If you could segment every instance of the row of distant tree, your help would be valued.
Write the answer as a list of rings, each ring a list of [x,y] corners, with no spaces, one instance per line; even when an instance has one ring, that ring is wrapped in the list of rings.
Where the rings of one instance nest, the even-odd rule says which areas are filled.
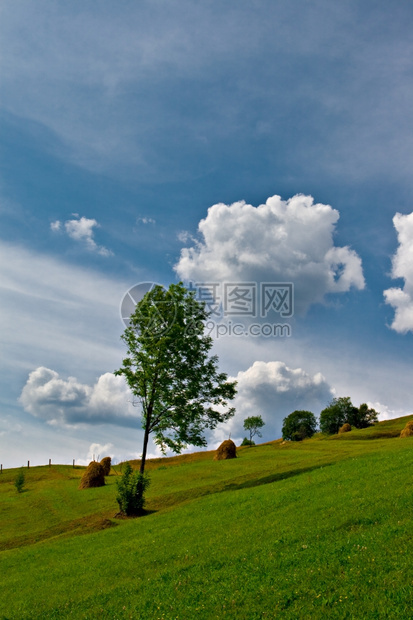
[[[320,413],[319,424],[319,430],[323,433],[328,435],[337,434],[345,424],[358,429],[366,428],[378,422],[378,414],[374,409],[369,407],[366,403],[361,404],[357,409],[352,403],[350,397],[341,397],[333,399],[327,407]],[[303,410],[296,410],[283,419],[282,436],[284,440],[299,441],[313,436],[318,431],[318,425],[316,417],[312,412]]]

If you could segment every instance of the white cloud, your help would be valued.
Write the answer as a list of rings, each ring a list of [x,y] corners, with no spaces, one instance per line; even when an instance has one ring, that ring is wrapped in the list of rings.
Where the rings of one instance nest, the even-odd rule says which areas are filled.
[[[393,219],[393,223],[397,233],[399,245],[397,251],[392,260],[392,270],[391,274],[393,278],[404,278],[404,288],[397,287],[391,288],[384,291],[385,302],[395,308],[395,316],[390,328],[400,333],[406,333],[413,330],[413,212],[407,215],[396,213]]]
[[[109,443],[103,445],[99,443],[92,443],[89,448],[87,459],[89,463],[92,460],[100,460],[105,457],[109,455],[112,459],[114,455],[113,450],[113,444]]]
[[[94,252],[106,257],[113,256],[113,252],[103,246],[99,246],[95,241],[94,236],[94,229],[100,227],[100,226],[96,219],[90,219],[85,217],[81,217],[77,214],[72,214],[76,219],[67,220],[64,224],[64,229],[69,238],[84,245],[89,251]],[[55,233],[62,232],[62,224],[58,219],[50,224],[51,230]]]
[[[69,237],[74,240],[82,243],[91,251],[96,252],[103,256],[109,256],[113,255],[113,252],[102,246],[97,245],[94,239],[94,228],[99,227],[97,220],[84,217],[80,217],[80,219],[73,219],[65,222],[65,230]],[[60,228],[60,221],[59,226],[58,231]]]
[[[61,230],[61,223],[59,220],[55,220],[57,221],[51,222],[50,227],[53,232],[57,232]]]
[[[190,232],[185,230],[182,230],[177,234],[177,238],[181,243],[186,244],[190,242],[192,243],[196,243],[196,240]]]
[[[286,201],[275,195],[257,208],[242,201],[229,205],[217,204],[210,207],[206,218],[199,223],[199,232],[203,239],[190,248],[184,248],[175,269],[179,276],[187,281],[206,282],[222,281],[239,282],[294,282],[294,302],[297,313],[304,313],[311,304],[323,302],[326,294],[345,292],[352,288],[363,289],[365,285],[360,257],[350,247],[335,247],[333,239],[334,230],[340,214],[329,205],[315,204],[311,196],[297,195]]]
[[[139,217],[136,219],[136,223],[138,224],[142,224],[146,225],[151,224],[153,225],[156,224],[156,220],[152,218],[148,217]]]
[[[123,378],[109,373],[100,376],[96,383],[92,386],[81,383],[75,378],[62,379],[56,371],[44,367],[40,367],[31,372],[19,399],[26,411],[32,415],[54,425],[107,424],[136,427],[138,425],[139,411],[132,406],[132,396]]]
[[[214,430],[214,444],[218,443],[230,435],[237,444],[246,434],[242,424],[245,418],[254,415],[261,415],[265,423],[263,430],[266,440],[276,439],[280,437],[283,419],[297,408],[312,411],[316,416],[325,407],[334,395],[333,391],[322,374],[318,373],[311,375],[300,368],[291,368],[281,361],[273,361],[267,362],[257,361],[245,371],[239,372],[236,377],[238,392],[234,401],[236,415],[227,423]]]
[[[407,411],[402,409],[393,409],[379,402],[372,402],[368,401],[367,403],[369,407],[375,409],[378,414],[378,420],[383,421],[392,419],[406,416],[411,415],[412,412]]]

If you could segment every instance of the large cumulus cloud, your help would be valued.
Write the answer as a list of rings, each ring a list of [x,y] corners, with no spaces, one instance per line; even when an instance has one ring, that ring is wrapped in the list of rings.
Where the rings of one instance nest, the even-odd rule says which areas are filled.
[[[265,204],[255,207],[242,201],[230,205],[217,204],[210,207],[206,218],[199,223],[199,232],[202,238],[191,247],[182,249],[180,257],[175,269],[179,276],[186,281],[206,282],[222,281],[293,282],[295,291],[295,309],[302,314],[311,304],[322,302],[326,294],[346,292],[352,288],[363,289],[365,285],[360,257],[350,247],[335,247],[333,236],[339,213],[329,205],[315,204],[311,196],[297,195],[286,201],[276,195],[269,198]]]
[[[311,375],[301,368],[290,368],[282,361],[273,361],[267,362],[257,361],[245,371],[239,372],[236,377],[238,392],[234,402],[236,409],[236,416],[225,425],[215,430],[215,437],[217,442],[227,438],[230,433],[234,441],[238,441],[244,437],[243,422],[245,418],[254,415],[261,415],[265,423],[263,440],[271,440],[281,437],[281,431],[283,420],[287,415],[297,409],[311,410],[316,416],[325,407],[332,398],[334,394],[333,390],[321,373]]]
[[[397,212],[393,219],[393,223],[397,233],[399,246],[392,260],[392,278],[404,278],[404,288],[394,287],[384,291],[386,303],[390,304],[395,310],[395,315],[392,323],[391,328],[400,333],[406,333],[413,330],[413,212],[405,216]]]
[[[131,394],[123,378],[107,373],[101,375],[93,386],[83,384],[73,377],[62,379],[56,371],[43,367],[39,367],[30,374],[19,399],[25,410],[34,416],[54,425],[103,424],[110,424],[134,427],[138,426],[139,410],[133,407]]]

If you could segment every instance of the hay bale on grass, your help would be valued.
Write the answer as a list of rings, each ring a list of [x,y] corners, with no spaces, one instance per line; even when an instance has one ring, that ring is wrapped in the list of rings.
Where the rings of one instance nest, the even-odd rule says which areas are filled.
[[[79,487],[81,489],[100,487],[105,485],[104,470],[102,465],[98,462],[92,461],[88,466],[82,477]]]
[[[340,428],[338,432],[340,434],[345,433],[351,431],[351,425],[348,423],[344,423]]]
[[[406,437],[413,436],[413,421],[411,421],[406,424],[405,428],[401,431],[400,436],[401,437]]]
[[[213,460],[224,460],[229,459],[236,458],[236,445],[232,440],[228,439],[223,442],[218,448],[216,453]]]
[[[104,457],[100,462],[104,470],[104,476],[108,476],[110,474],[111,466],[111,457]]]

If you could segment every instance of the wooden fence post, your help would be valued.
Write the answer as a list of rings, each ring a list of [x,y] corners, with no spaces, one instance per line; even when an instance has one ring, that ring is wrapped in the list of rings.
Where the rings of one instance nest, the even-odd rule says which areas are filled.
[[[49,467],[51,467],[51,459],[49,459]]]
[[[75,459],[73,459],[73,468],[75,468]]]
[[[30,461],[28,461],[27,467],[30,468]]]

